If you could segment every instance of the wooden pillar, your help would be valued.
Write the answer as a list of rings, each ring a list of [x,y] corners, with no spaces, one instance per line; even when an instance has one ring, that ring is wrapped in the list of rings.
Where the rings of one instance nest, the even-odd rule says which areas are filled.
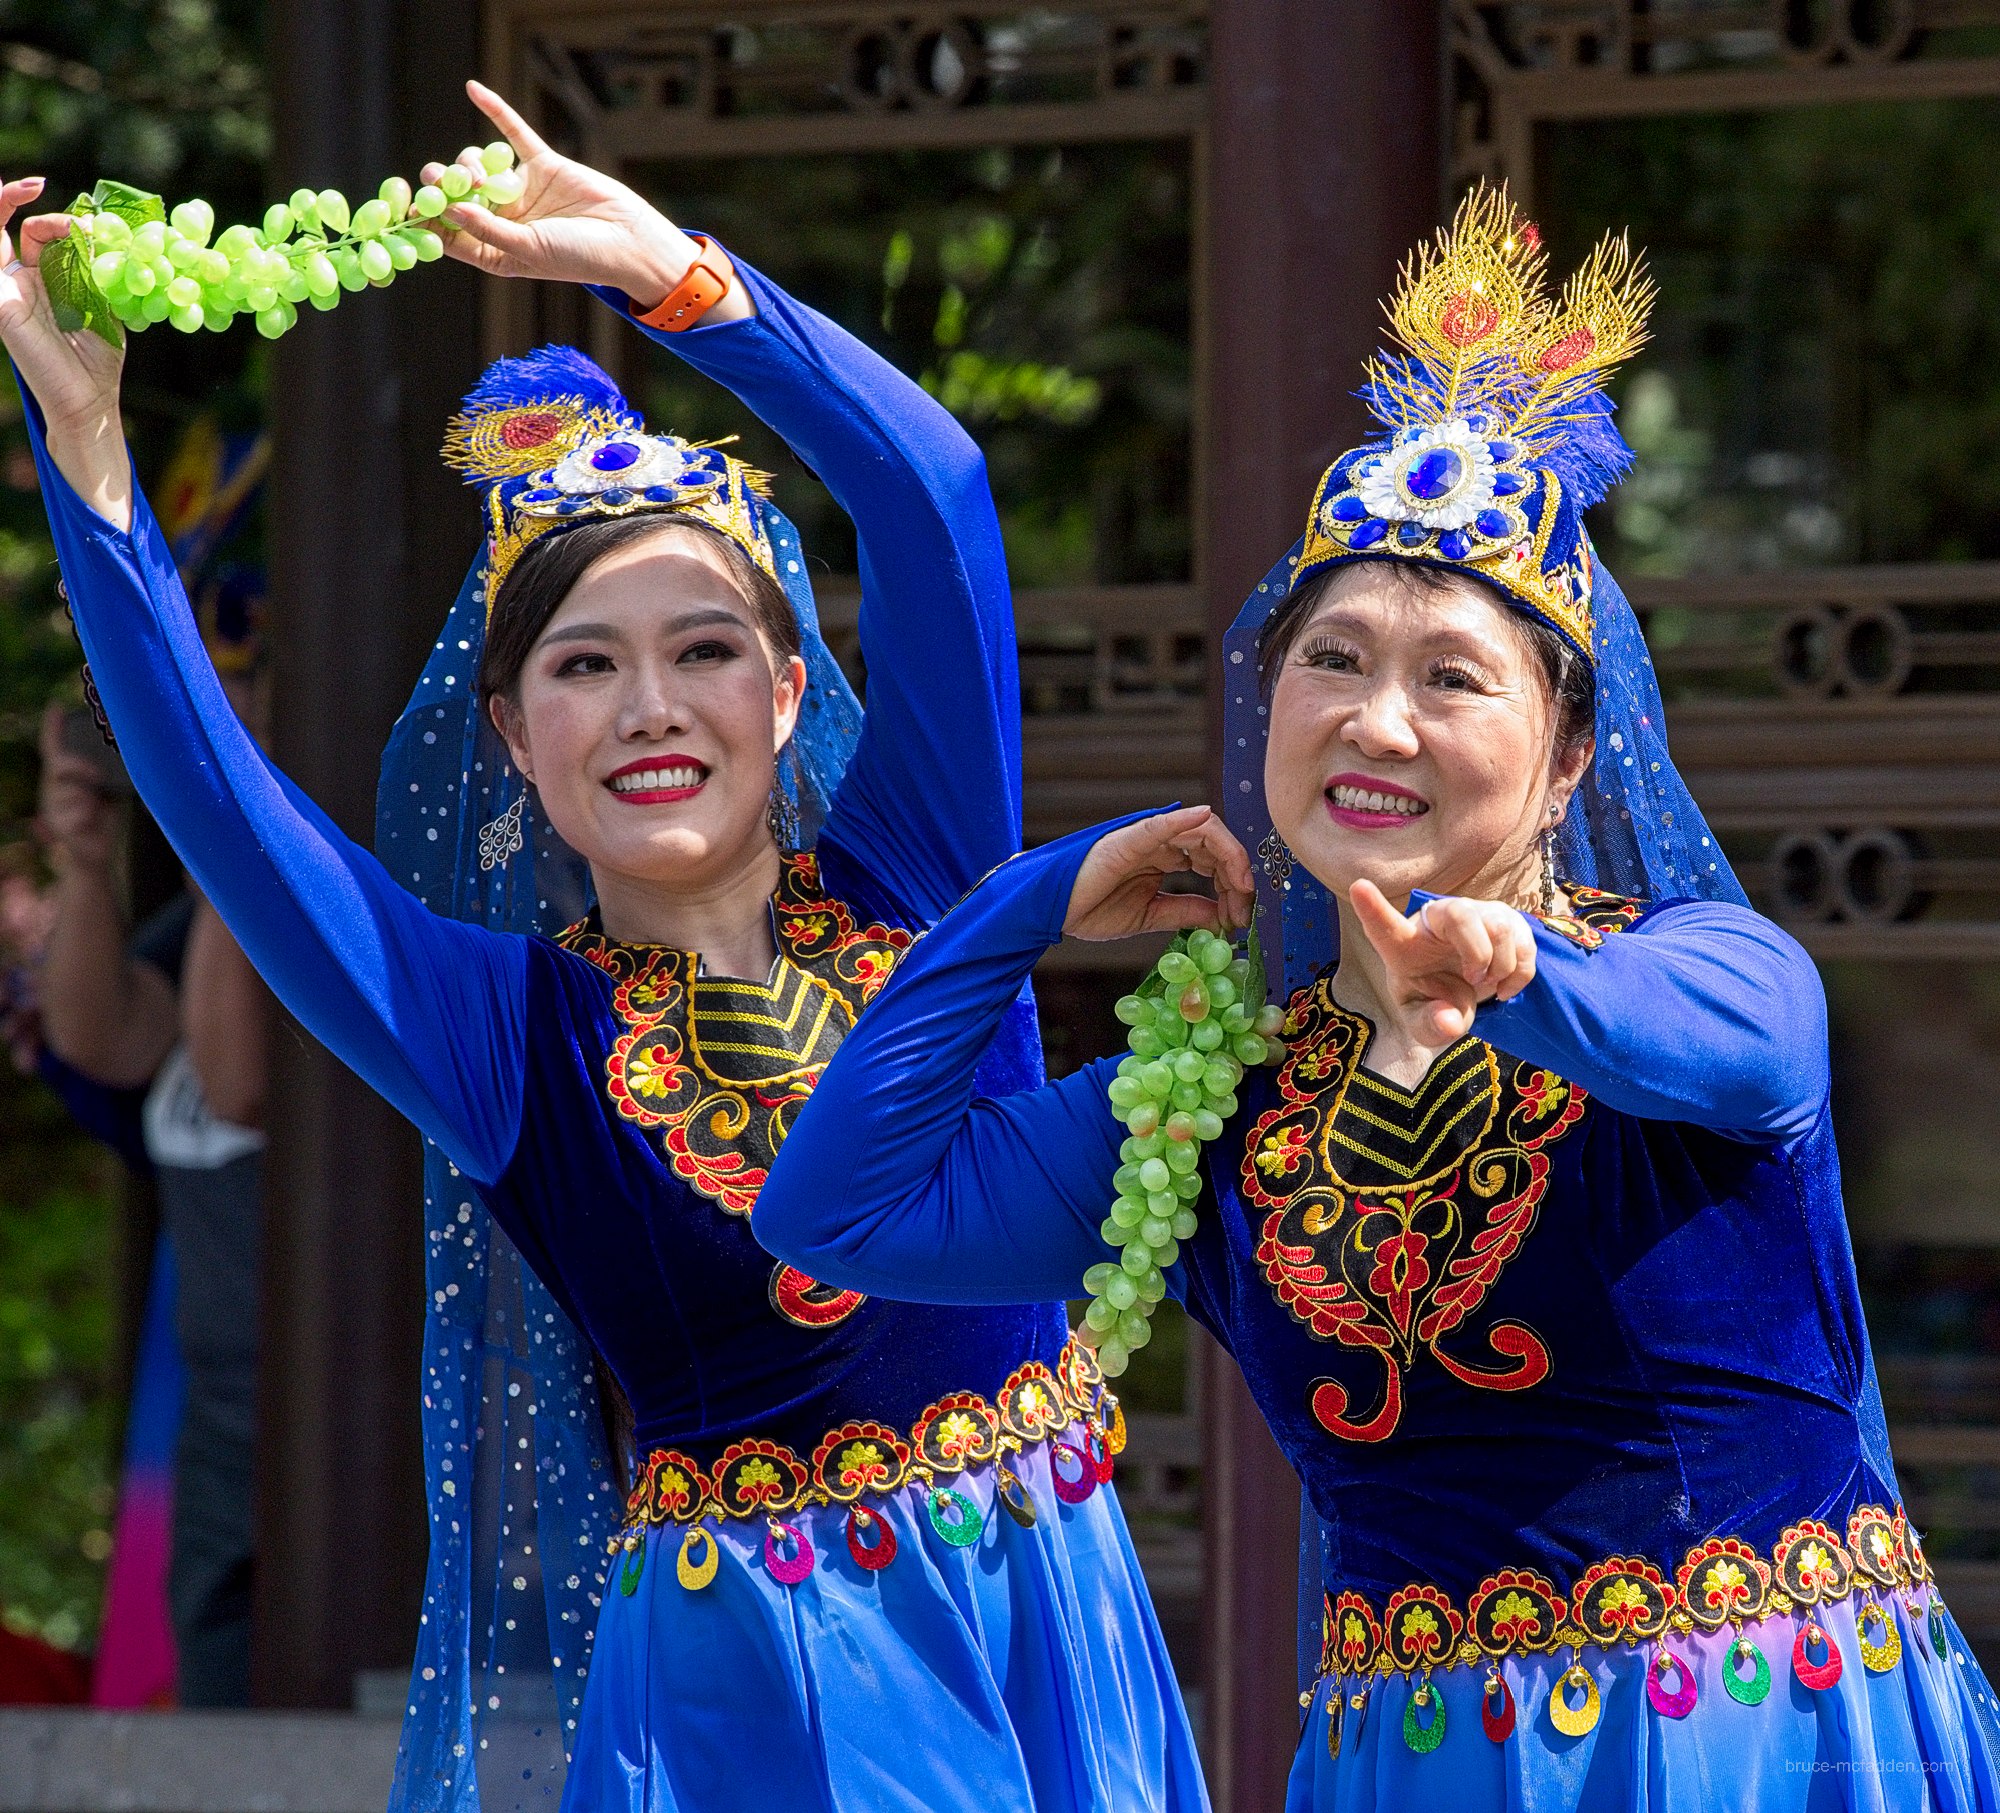
[[[427,1543],[418,1424],[423,1255],[419,1143],[401,1118],[320,1046],[290,1028],[274,1042],[260,1445],[260,1554],[255,1651],[256,1695],[265,1705],[347,1707],[357,1670],[406,1666],[414,1651]],[[356,841],[371,847],[378,755],[460,582],[479,530],[466,494],[435,458],[445,419],[479,370],[478,279],[443,261],[401,277],[389,291],[347,296],[333,313],[307,312],[275,351],[271,411],[275,441],[269,528],[277,680],[275,753],[280,763]],[[460,85],[477,67],[477,0],[282,0],[270,10],[276,193],[334,185],[359,202],[383,180],[486,136]]]
[[[1328,463],[1364,435],[1364,410],[1351,394],[1380,335],[1380,304],[1406,251],[1437,224],[1444,196],[1443,5],[1436,0],[1230,0],[1211,8],[1210,124],[1203,214],[1206,270],[1203,347],[1206,490],[1202,570],[1209,597],[1213,651],[1251,587],[1300,533],[1314,484]],[[1205,1745],[1217,1813],[1270,1813],[1280,1807],[1298,1729],[1295,1629],[1299,1489],[1234,1366],[1220,1358],[1206,1369],[1203,1408],[1207,1568],[1204,1687]]]

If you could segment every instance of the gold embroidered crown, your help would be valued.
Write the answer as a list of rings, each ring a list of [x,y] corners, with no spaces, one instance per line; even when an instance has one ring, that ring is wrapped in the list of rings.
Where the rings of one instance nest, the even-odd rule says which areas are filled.
[[[1316,491],[1293,581],[1351,559],[1403,558],[1456,567],[1483,578],[1557,627],[1588,657],[1591,652],[1592,552],[1580,513],[1602,497],[1631,464],[1631,452],[1613,425],[1603,379],[1643,344],[1654,289],[1624,236],[1606,236],[1558,294],[1549,294],[1541,238],[1500,189],[1481,184],[1462,203],[1449,229],[1407,260],[1386,310],[1395,348],[1369,361],[1363,393],[1385,434],[1335,461]]]
[[[571,347],[549,346],[521,358],[495,361],[448,428],[441,457],[483,490],[489,540],[488,607],[520,556],[545,535],[586,522],[649,513],[673,515],[706,524],[734,541],[769,577],[778,578],[763,509],[768,477],[711,445],[650,433],[602,369]]]

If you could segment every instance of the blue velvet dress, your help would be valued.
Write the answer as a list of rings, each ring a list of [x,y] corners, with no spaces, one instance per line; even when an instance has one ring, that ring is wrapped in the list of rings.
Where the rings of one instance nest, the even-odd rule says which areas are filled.
[[[1339,1005],[1324,975],[1289,1003],[1282,1063],[1247,1078],[1238,1113],[1205,1154],[1201,1219],[1172,1288],[1236,1358],[1322,1522],[1320,1650],[1288,1799],[1296,1813],[1402,1808],[2000,1808],[2000,1731],[1993,1694],[1939,1598],[1901,1507],[1848,1244],[1829,1109],[1824,1001],[1810,962],[1787,936],[1748,909],[1705,901],[1644,903],[1578,889],[1572,916],[1535,925],[1538,977],[1405,1090],[1367,1069],[1371,1025]],[[982,1099],[964,1067],[1035,958],[1057,938],[1088,832],[1005,864],[922,942],[824,1079],[760,1201],[755,1226],[770,1249],[839,1285],[989,1303],[1046,1295],[1106,1254],[1098,1231],[1123,1130],[1109,1113],[1103,1064],[1036,1091]]]
[[[138,788],[191,871],[288,1009],[412,1120],[484,1194],[501,1225],[622,1384],[636,1418],[638,1474],[599,1625],[563,1803],[575,1808],[888,1810],[1202,1809],[1205,1799],[1173,1676],[1109,1479],[1108,1403],[1056,1300],[966,1313],[835,1290],[774,1261],[752,1238],[747,1213],[797,1106],[910,941],[980,874],[1019,846],[1019,759],[1011,607],[981,457],[940,408],[839,329],[752,276],[759,315],[674,337],[673,350],[729,386],[823,475],[860,530],[870,711],[814,855],[789,858],[771,910],[780,959],[762,981],[708,977],[687,952],[612,944],[588,921],[558,939],[503,935],[430,914],[281,775],[240,728],[210,669],[158,524],[141,499],[130,533],[116,532],[76,497],[35,438],[42,482],[83,647]],[[986,1087],[1007,1091],[1041,1076],[1031,1003],[1017,999],[976,1059]]]

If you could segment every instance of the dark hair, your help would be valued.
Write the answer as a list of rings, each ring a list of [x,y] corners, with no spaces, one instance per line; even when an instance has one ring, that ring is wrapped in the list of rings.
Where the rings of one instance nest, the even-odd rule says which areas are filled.
[[[1454,578],[1472,579],[1489,593],[1537,659],[1553,716],[1552,763],[1562,762],[1593,735],[1595,724],[1594,684],[1589,664],[1563,634],[1544,619],[1512,603],[1488,582],[1455,569],[1391,559],[1365,563],[1384,569],[1413,591],[1434,597],[1451,589]],[[1264,623],[1256,642],[1260,686],[1268,698],[1281,664],[1316,611],[1333,579],[1353,562],[1327,568],[1292,593]]]
[[[478,679],[481,698],[512,694],[532,648],[571,591],[590,567],[619,548],[670,529],[704,537],[721,550],[729,576],[757,627],[768,637],[782,660],[802,652],[798,619],[782,586],[760,568],[734,540],[706,523],[662,514],[643,514],[587,523],[547,534],[530,547],[503,580],[490,615]]]

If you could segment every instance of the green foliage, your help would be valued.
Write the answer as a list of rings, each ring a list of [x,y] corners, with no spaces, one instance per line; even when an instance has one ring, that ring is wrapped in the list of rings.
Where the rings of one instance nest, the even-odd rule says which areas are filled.
[[[122,1408],[113,1395],[115,1170],[43,1090],[0,1066],[0,1616],[56,1641],[88,1647],[96,1632]],[[257,44],[263,8],[241,0],[0,0],[0,174],[45,174],[50,206],[112,172],[131,193],[105,195],[114,208],[149,189],[204,195],[228,218],[248,217],[261,208],[268,134]],[[75,689],[78,652],[56,593],[53,552],[27,452],[21,409],[12,385],[0,385],[0,842],[20,838],[33,808],[35,719],[52,692]],[[126,417],[141,475],[156,472],[193,416],[211,408],[228,428],[252,425],[261,414],[261,344],[243,336],[157,337],[135,352],[126,382]]]
[[[95,1632],[115,1489],[115,1451],[120,1408],[111,1394],[116,1193],[115,1160],[75,1134],[60,1106],[43,1088],[0,1070],[0,1618],[66,1647],[88,1642]]]
[[[1634,571],[1712,571],[1829,562],[2000,558],[2000,467],[1990,458],[2000,425],[2000,199],[1990,175],[2000,155],[2000,103],[1920,101],[1568,125],[1551,130],[1545,193],[1558,201],[1543,223],[1559,269],[1605,228],[1629,224],[1661,283],[1654,338],[1620,388],[1641,460],[1637,475],[1597,515],[1606,559]]]
[[[770,159],[688,161],[641,175],[642,188],[672,217],[708,233],[885,354],[974,430],[985,451],[1015,583],[1020,586],[1185,579],[1190,567],[1189,174],[1185,147],[1144,143],[1045,148],[912,151]],[[798,521],[808,549],[837,572],[855,569],[851,527],[776,441],[667,354],[654,354],[642,396],[656,425],[699,438],[743,432],[745,456],[779,474],[778,503]]]

